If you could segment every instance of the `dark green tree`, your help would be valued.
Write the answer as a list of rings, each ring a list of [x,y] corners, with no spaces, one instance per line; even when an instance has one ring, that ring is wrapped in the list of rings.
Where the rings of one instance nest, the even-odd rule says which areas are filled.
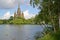
[[[50,21],[51,25],[53,25],[54,29],[55,32],[59,30],[59,20],[60,10],[59,6],[60,7],[59,5],[60,1],[58,0],[30,0],[30,4],[34,7],[36,7],[37,5],[38,9],[41,9],[41,11],[40,11],[38,16],[37,17],[38,21],[39,20],[44,20],[47,25]],[[39,19],[39,18],[40,18],[41,19]],[[37,21],[37,20],[36,19],[36,21]]]
[[[13,16],[12,15],[9,19],[9,20],[13,20]]]

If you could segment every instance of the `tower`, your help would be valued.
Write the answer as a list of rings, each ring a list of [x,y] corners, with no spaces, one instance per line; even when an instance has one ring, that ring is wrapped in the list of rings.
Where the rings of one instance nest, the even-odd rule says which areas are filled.
[[[21,15],[20,4],[18,4],[17,16],[17,17],[21,17]]]
[[[14,13],[14,19],[17,19],[24,18],[24,16],[23,12],[21,12],[20,8],[20,4],[18,4],[18,7],[17,12]]]
[[[24,18],[24,15],[22,11],[22,18]]]
[[[16,19],[16,11],[14,14],[14,19]]]

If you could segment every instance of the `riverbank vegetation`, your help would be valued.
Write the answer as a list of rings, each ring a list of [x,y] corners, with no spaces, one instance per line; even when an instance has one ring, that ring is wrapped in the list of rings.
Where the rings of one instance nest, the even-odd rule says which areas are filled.
[[[55,33],[54,31],[48,31],[50,32],[44,31],[46,32],[42,32],[39,34],[38,32],[38,36],[34,38],[37,40],[60,40],[60,29],[59,31]],[[41,36],[39,38],[39,35],[43,35]]]
[[[33,19],[32,18],[30,19],[25,19],[19,18],[21,19],[15,19],[15,21],[12,15],[8,20],[4,19],[5,20],[0,20],[0,24],[33,24]]]

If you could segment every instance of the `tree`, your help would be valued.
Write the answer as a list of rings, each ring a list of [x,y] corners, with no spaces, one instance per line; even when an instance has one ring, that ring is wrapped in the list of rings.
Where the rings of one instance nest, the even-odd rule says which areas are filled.
[[[30,4],[32,4],[33,5],[33,7],[36,7],[37,6],[38,8],[41,9],[41,12],[40,11],[38,16],[41,18],[41,20],[44,20],[46,23],[51,22],[52,25],[53,25],[54,29],[55,32],[59,30],[59,15],[60,15],[59,13],[60,13],[60,8],[59,8],[60,7],[59,4],[60,3],[59,0],[43,0],[43,1],[42,0],[30,0]],[[42,14],[42,18],[41,18],[41,14]],[[59,8],[59,9],[58,8]],[[37,17],[38,18],[38,17]],[[43,19],[42,18],[43,18]],[[39,20],[40,20],[40,19]]]
[[[13,16],[11,16],[9,20],[13,20]]]

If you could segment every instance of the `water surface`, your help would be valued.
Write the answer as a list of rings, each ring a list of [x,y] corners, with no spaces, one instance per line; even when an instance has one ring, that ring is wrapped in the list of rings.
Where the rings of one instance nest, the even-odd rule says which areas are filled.
[[[44,30],[43,29],[42,25],[0,25],[0,40],[34,40],[34,36],[36,32],[40,31]]]

